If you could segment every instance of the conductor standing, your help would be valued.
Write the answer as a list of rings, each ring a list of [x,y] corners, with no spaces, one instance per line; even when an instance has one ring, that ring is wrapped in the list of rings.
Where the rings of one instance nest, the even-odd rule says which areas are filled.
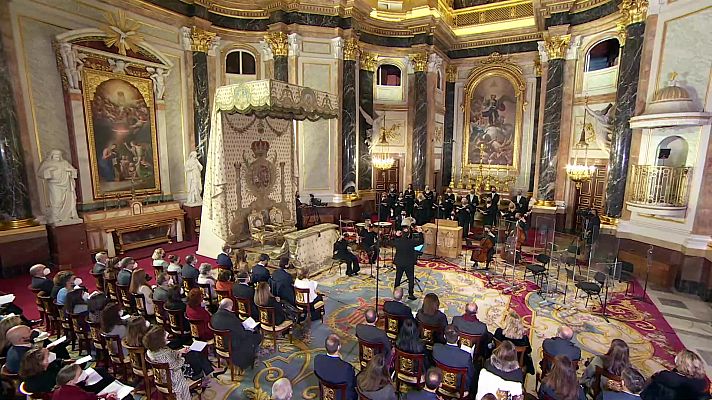
[[[416,227],[412,237],[408,237],[409,229],[404,227],[402,231],[396,231],[396,239],[392,242],[395,249],[394,263],[396,267],[396,273],[395,288],[400,286],[404,271],[408,281],[408,299],[415,300],[414,292],[414,269],[416,261],[416,252],[415,247],[424,243],[421,227]]]

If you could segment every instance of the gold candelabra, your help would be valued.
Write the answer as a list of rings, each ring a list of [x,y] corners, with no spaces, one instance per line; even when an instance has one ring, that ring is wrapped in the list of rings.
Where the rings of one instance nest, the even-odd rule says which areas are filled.
[[[510,176],[508,167],[501,166],[494,166],[489,162],[485,164],[484,159],[484,144],[480,144],[480,162],[473,167],[467,166],[463,167],[459,183],[451,182],[450,187],[462,189],[472,189],[489,191],[491,187],[504,188],[510,187],[516,180],[516,176]]]

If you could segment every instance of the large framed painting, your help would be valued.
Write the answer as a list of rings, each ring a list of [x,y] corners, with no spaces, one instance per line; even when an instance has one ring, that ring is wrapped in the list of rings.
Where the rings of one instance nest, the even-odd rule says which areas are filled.
[[[511,65],[487,65],[474,68],[465,87],[464,118],[464,131],[465,143],[463,154],[463,165],[468,166],[483,165],[483,169],[518,169],[523,114],[524,82],[518,67]]]
[[[83,86],[84,103],[94,196],[96,198],[119,197],[160,193],[160,175],[159,171],[153,83],[150,79],[146,79],[103,71],[84,69]]]

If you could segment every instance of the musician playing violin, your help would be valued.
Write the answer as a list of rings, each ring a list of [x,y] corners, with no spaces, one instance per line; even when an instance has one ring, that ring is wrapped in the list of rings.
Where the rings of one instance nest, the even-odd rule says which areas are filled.
[[[491,226],[485,224],[484,229],[484,235],[480,242],[480,245],[478,249],[474,249],[471,256],[471,261],[473,261],[473,268],[478,269],[479,263],[485,263],[485,267],[482,269],[489,269],[489,266],[494,257],[497,238],[493,232]]]

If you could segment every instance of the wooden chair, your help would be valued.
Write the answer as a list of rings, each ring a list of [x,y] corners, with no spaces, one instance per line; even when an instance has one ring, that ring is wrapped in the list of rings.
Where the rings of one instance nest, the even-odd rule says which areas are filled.
[[[273,346],[276,351],[277,347],[277,335],[282,334],[286,332],[289,336],[290,344],[292,341],[292,334],[291,330],[293,325],[292,321],[287,319],[276,327],[274,323],[275,319],[275,311],[274,307],[267,307],[256,305],[259,311],[260,321],[260,328],[262,331],[265,338],[271,335],[273,343]]]
[[[101,334],[100,322],[88,322],[91,341],[94,349],[96,353],[97,363],[102,361],[110,364],[109,360],[110,361],[105,341]]]
[[[168,275],[172,280],[175,285],[177,285],[181,283],[181,279],[180,275],[178,271],[168,271],[166,268],[166,272]]]
[[[136,313],[136,309],[135,305],[133,301],[133,297],[129,290],[129,285],[119,285],[117,282],[118,293],[120,300],[120,302],[125,312],[132,315]]]
[[[115,374],[121,377],[127,382],[129,379],[129,370],[131,361],[129,357],[123,353],[124,351],[121,338],[117,335],[112,335],[102,332],[101,335],[104,340],[107,351],[109,355],[109,360],[112,368]]]
[[[215,292],[217,297],[216,300],[218,305],[224,298],[232,299],[234,304],[235,302],[229,290],[217,290],[216,288]]]
[[[157,324],[162,325],[166,331],[170,331],[170,327],[168,321],[168,317],[164,306],[165,302],[164,301],[153,299],[154,307],[154,316]]]
[[[515,349],[517,353],[518,361],[520,367],[526,376],[526,370],[525,357],[527,349],[527,346],[514,346]],[[494,341],[495,348],[499,346],[501,343],[501,341],[495,338],[493,341]]]
[[[240,320],[243,321],[251,317],[252,315],[252,309],[253,303],[252,299],[247,298],[235,297],[235,302],[237,305],[235,312]]]
[[[169,365],[166,363],[159,363],[151,361],[150,358],[146,357],[146,361],[152,372],[153,381],[158,392],[162,394],[164,398],[171,400],[176,400],[176,395],[173,391],[173,385],[171,377]],[[202,400],[202,390],[198,390],[196,389],[201,389],[201,381],[194,381],[186,378],[189,387],[191,391],[197,391],[199,400]]]
[[[165,308],[165,312],[166,312],[168,316],[169,328],[169,333],[173,335],[179,336],[183,336],[191,332],[185,329],[184,322],[184,311],[177,309],[171,309]]]
[[[48,294],[46,295],[38,295],[37,298],[42,304],[42,307],[45,311],[45,323],[46,331],[51,335],[58,334],[58,326],[57,313],[51,298]]]
[[[146,361],[146,349],[142,346],[130,346],[123,341],[123,345],[127,350],[131,365],[132,373],[136,378],[144,381],[145,392],[147,400],[151,398],[151,380],[153,373],[148,367]]]
[[[359,358],[362,371],[375,354],[382,354],[384,351],[384,347],[383,343],[379,342],[372,342],[368,341],[358,338]]]
[[[406,318],[405,317],[397,315],[390,314],[384,310],[384,329],[389,339],[394,343],[398,335],[400,326],[402,325],[402,321]]]
[[[47,325],[46,314],[44,306],[42,301],[40,297],[41,289],[36,289],[31,287],[33,286],[29,285],[28,284],[28,289],[34,293],[35,297],[35,303],[41,319],[45,325],[46,327]]]
[[[92,350],[91,341],[92,343],[89,326],[86,320],[86,313],[75,314],[73,313],[69,313],[69,319],[70,319],[75,339],[77,342],[79,350],[79,354],[81,355],[82,350],[86,350],[87,354],[91,354],[91,348]]]
[[[400,393],[400,385],[403,383],[417,387],[418,389],[422,389],[425,379],[424,375],[425,355],[423,354],[417,354],[407,353],[396,348],[395,351],[395,379],[396,391]]]
[[[295,295],[295,304],[298,309],[302,312],[306,313],[307,318],[311,319],[311,310],[313,309],[319,312],[321,319],[323,325],[323,318],[325,314],[325,305],[323,301],[318,301],[313,305],[308,301],[310,289],[307,289],[294,287]]]
[[[144,295],[140,293],[130,293],[137,312],[147,320],[152,319],[150,315],[147,312],[146,301]],[[154,311],[155,313],[155,306]]]
[[[231,356],[232,350],[232,345],[230,333],[228,330],[219,330],[215,328],[209,323],[208,326],[213,333],[214,337],[214,348],[218,364],[218,369],[220,366],[220,360],[225,360],[227,366],[230,370],[231,381],[235,381],[235,366],[232,362]],[[239,376],[242,373],[238,373]]]
[[[442,342],[442,340],[438,340],[438,338],[442,338],[443,331],[443,327],[437,325],[433,325],[427,324],[421,321],[418,321],[418,326],[421,332],[421,337],[426,347],[429,351],[433,351],[432,350],[434,343],[438,342]]]
[[[99,273],[96,273],[92,271],[89,273],[94,277],[96,284],[96,289],[100,291],[106,291],[105,285],[104,276],[103,272]]]
[[[345,383],[336,384],[328,382],[324,380],[315,373],[319,382],[319,390],[320,400],[347,400],[347,384]]]
[[[483,347],[484,346],[483,341],[484,335],[473,335],[458,331],[459,339],[459,344],[464,345],[471,348],[474,348],[474,352],[472,355],[474,361],[484,356]]]
[[[213,295],[213,289],[209,283],[207,284],[198,284],[198,286],[201,292],[203,299],[208,302],[208,304],[212,307],[216,306],[215,305],[215,299]]]
[[[469,387],[467,387],[467,368],[461,368],[451,367],[436,361],[436,366],[442,370],[442,380],[441,387],[437,389],[438,394],[444,398],[461,400],[462,399],[469,398]]]
[[[0,380],[6,383],[8,387],[6,394],[9,397],[2,397],[5,398],[10,399],[18,397],[18,389],[21,384],[21,380],[18,374],[9,372],[7,369],[4,363],[0,369]]]
[[[112,301],[119,303],[121,303],[119,295],[118,286],[116,278],[110,279],[112,278],[104,278],[104,282],[106,289],[107,297]]]
[[[601,387],[602,382],[601,377],[606,377],[609,381],[613,381],[618,383],[622,383],[622,378],[609,372],[608,370],[600,366],[596,366],[594,378],[593,383],[591,389],[594,399],[598,399],[598,396],[606,389]]]
[[[213,349],[214,353],[214,348],[215,342],[214,338],[207,339],[200,338],[200,330],[204,327],[209,329],[208,323],[204,321],[200,320],[190,319],[186,314],[184,319],[188,322],[192,339],[198,341],[203,341],[207,343],[208,350]]]
[[[72,323],[69,317],[68,313],[66,313],[63,305],[57,304],[56,300],[53,301],[54,305],[57,312],[57,318],[60,328],[60,335],[65,335],[72,345],[72,350],[75,350],[75,346],[76,344],[74,338],[75,336],[72,327]]]
[[[185,294],[187,295],[191,289],[199,287],[198,286],[194,278],[183,277],[182,280],[183,289]]]

